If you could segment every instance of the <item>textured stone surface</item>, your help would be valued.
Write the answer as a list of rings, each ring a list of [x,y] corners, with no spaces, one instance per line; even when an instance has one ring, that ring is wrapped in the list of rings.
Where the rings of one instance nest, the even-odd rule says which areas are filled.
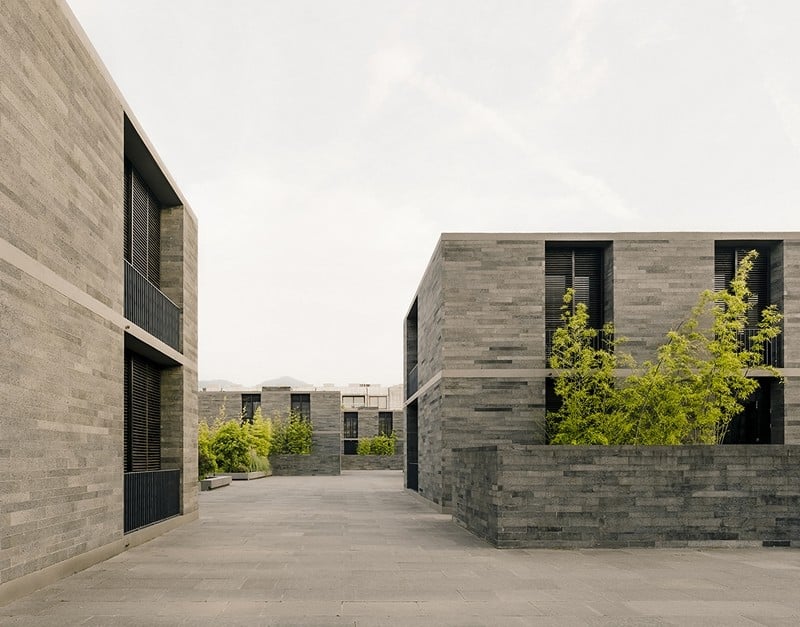
[[[0,519],[0,585],[116,544],[123,536],[123,380],[125,339],[130,327],[123,315],[123,186],[126,108],[61,1],[27,2],[12,0],[0,4],[0,215]],[[162,211],[162,276],[164,292],[182,309],[183,365],[166,370],[162,382],[162,468],[182,468],[182,514],[197,510],[196,398],[197,322],[196,316],[197,228],[195,218],[185,206],[175,206]],[[138,333],[138,341],[160,345],[146,334]]]
[[[0,621],[5,627],[174,625],[242,627],[257,625],[497,627],[540,625],[590,626],[613,625],[797,625],[800,619],[797,579],[800,551],[774,548],[705,549],[543,550],[496,550],[402,489],[400,472],[351,472],[339,477],[274,477],[201,494],[201,519],[1,608]]]
[[[545,249],[547,244],[598,245],[605,249],[606,317],[627,340],[624,349],[640,360],[652,359],[666,332],[683,320],[703,290],[714,288],[714,242],[757,243],[771,248],[771,296],[784,314],[784,384],[772,390],[772,442],[800,443],[800,391],[797,384],[800,373],[800,235],[793,233],[710,233],[488,234],[443,234],[413,300],[417,303],[418,394],[409,398],[418,405],[419,455],[419,493],[447,509],[451,506],[452,448],[505,443],[541,444],[545,442],[545,384],[550,373],[545,358]]]
[[[341,459],[341,464],[342,470],[402,470],[404,457],[396,454],[397,455],[343,455]]]
[[[499,547],[569,548],[574,547],[667,547],[749,545],[800,546],[800,446],[762,445],[734,446],[641,447],[529,446],[480,447],[455,450],[454,518],[465,527]]]

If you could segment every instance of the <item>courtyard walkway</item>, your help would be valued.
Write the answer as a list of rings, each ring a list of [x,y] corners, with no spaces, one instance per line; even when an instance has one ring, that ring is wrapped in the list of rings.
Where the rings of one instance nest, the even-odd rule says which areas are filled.
[[[449,626],[488,625],[795,625],[800,623],[800,551],[791,549],[665,550],[497,550],[462,529],[403,489],[401,472],[348,472],[339,477],[273,477],[202,493],[200,519],[0,609],[0,624],[5,626],[140,625],[420,625]]]

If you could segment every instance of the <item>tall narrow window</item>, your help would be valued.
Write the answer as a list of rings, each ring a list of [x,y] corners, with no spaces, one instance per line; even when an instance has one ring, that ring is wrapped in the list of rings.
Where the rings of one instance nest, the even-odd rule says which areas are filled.
[[[749,251],[755,249],[758,253],[748,279],[748,287],[752,293],[750,299],[752,306],[748,313],[748,327],[757,328],[761,311],[770,304],[770,278],[769,274],[770,260],[769,249],[761,247],[755,247],[717,246],[715,253],[714,291],[721,291],[727,289],[742,259],[747,255]]]
[[[589,327],[600,330],[604,323],[603,249],[599,247],[583,247],[547,246],[545,254],[545,323],[548,352],[553,331],[561,326],[561,310],[564,295],[567,289],[574,289],[573,307],[578,304],[584,304],[587,308]]]
[[[161,371],[158,365],[139,355],[128,351],[125,355],[124,388],[124,458],[125,472],[133,472],[157,470],[161,469],[161,398],[160,393]]]
[[[358,412],[345,412],[344,414],[343,437],[346,439],[358,439]]]
[[[291,394],[290,403],[291,410],[299,415],[309,422],[311,419],[311,409],[310,394]]]
[[[380,411],[378,417],[378,435],[386,436],[390,436],[393,431],[393,416],[392,412],[388,411]]]
[[[261,394],[242,394],[242,420],[247,422],[252,423],[256,410],[260,407],[261,401]]]
[[[160,203],[130,162],[125,160],[125,186],[124,195],[125,215],[124,226],[125,234],[124,249],[125,259],[143,276],[156,287],[160,287]]]

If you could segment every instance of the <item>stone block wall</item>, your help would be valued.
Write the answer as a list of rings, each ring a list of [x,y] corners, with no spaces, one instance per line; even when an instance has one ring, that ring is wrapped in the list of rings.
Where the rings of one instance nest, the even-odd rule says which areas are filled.
[[[0,2],[0,57],[3,66],[0,94],[0,343],[0,528],[0,601],[48,582],[72,568],[86,567],[101,554],[108,556],[135,542],[130,536],[123,538],[123,376],[125,343],[135,332],[137,344],[159,352],[164,345],[139,329],[132,329],[123,314],[124,224],[123,179],[128,109],[63,0]],[[189,208],[181,205],[163,211],[163,275],[165,290],[182,309],[183,355],[173,351],[172,368],[163,375],[163,463],[183,471],[181,514],[196,513],[196,438],[197,418],[196,375],[196,302],[197,224]],[[155,169],[161,167],[153,150]]]
[[[460,449],[454,452],[454,520],[498,547],[509,548],[753,546],[800,546],[800,445],[745,445],[731,446],[644,447],[490,446]]]
[[[795,233],[584,233],[446,234],[442,236],[416,293],[419,369],[419,391],[406,401],[418,404],[419,493],[448,510],[451,504],[452,448],[507,443],[544,444],[545,386],[551,374],[545,356],[545,252],[548,244],[601,246],[604,250],[605,312],[619,335],[628,338],[623,348],[638,360],[653,359],[667,332],[686,317],[703,291],[714,287],[715,242],[754,242],[772,248],[771,292],[784,314],[784,385],[772,387],[772,443],[800,443],[800,342],[800,236]]]
[[[341,459],[341,470],[402,470],[404,456],[395,454],[391,456],[385,455],[343,455]]]

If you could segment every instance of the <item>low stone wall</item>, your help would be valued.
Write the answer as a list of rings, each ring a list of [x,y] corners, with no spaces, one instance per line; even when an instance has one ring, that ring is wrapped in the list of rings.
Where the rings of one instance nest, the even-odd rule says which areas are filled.
[[[403,455],[343,455],[341,459],[341,464],[342,470],[403,470]]]
[[[800,445],[754,445],[658,447],[520,446],[509,445],[454,449],[454,519],[463,526],[501,548],[650,547],[733,546],[741,545],[800,546]]]
[[[341,475],[340,457],[337,451],[337,454],[285,455],[271,455],[269,459],[273,476],[333,475]]]

